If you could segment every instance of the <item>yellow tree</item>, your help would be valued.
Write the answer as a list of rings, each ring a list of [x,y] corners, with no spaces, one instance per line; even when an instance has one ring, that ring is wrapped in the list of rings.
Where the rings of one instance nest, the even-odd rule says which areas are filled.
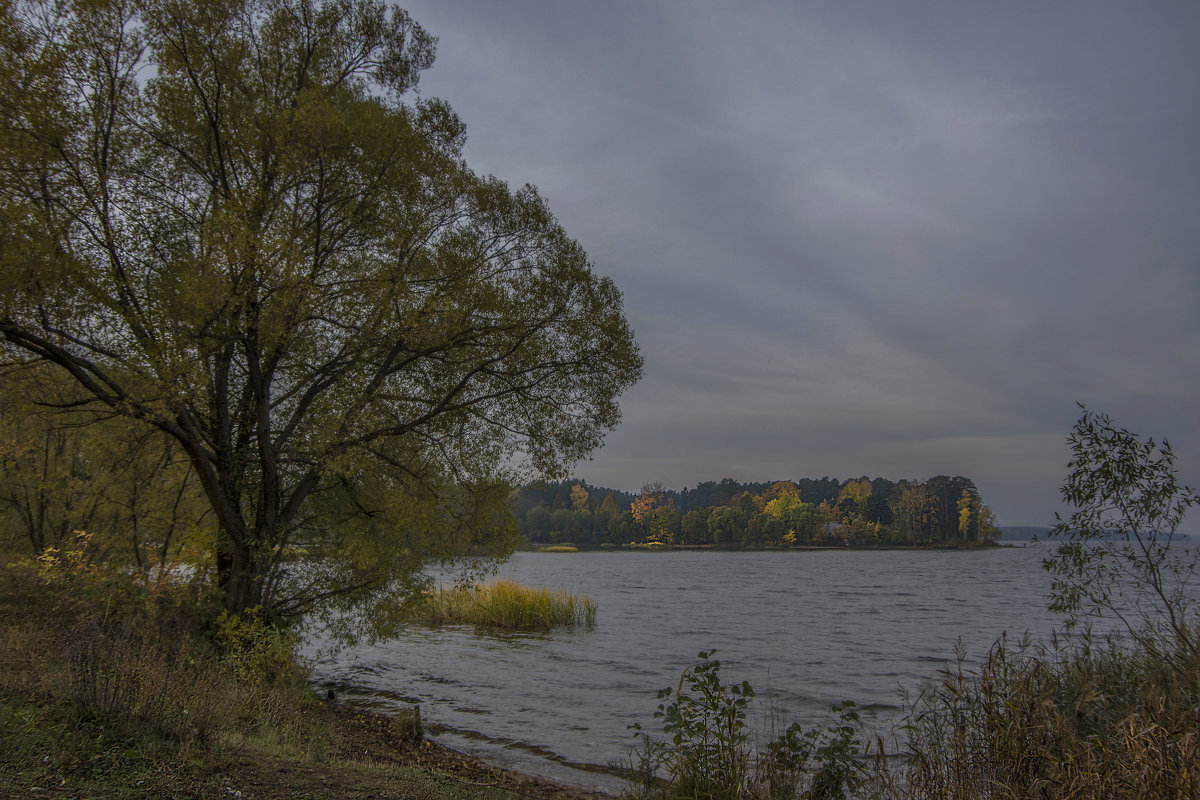
[[[655,541],[666,544],[673,543],[673,535],[671,529],[671,520],[674,508],[673,500],[666,493],[665,487],[658,481],[643,486],[631,504],[631,513],[635,522],[640,526],[647,542]]]
[[[977,494],[964,490],[961,494],[957,503],[959,536],[965,541],[979,540],[981,529],[981,514],[982,502]]]
[[[896,526],[909,541],[923,541],[935,538],[934,523],[936,517],[935,498],[924,484],[914,482],[903,484],[894,508]]]
[[[838,507],[851,514],[861,515],[865,509],[866,503],[872,492],[872,486],[870,480],[864,477],[858,480],[848,480],[839,493]]]
[[[788,497],[800,499],[800,492],[796,484],[791,481],[777,481],[770,487],[764,495],[764,500],[768,501],[783,497]]]
[[[588,511],[589,494],[585,487],[581,484],[575,484],[571,487],[570,494],[573,508],[577,511]]]

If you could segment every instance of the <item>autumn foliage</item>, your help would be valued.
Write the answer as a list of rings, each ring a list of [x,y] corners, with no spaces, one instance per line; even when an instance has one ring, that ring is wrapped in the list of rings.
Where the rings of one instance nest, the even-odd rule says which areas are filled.
[[[587,485],[580,481],[526,486],[512,504],[524,536],[534,542],[618,547],[632,543],[722,547],[787,547],[807,545],[935,545],[947,543],[980,543],[999,537],[993,515],[970,478],[938,476],[925,481],[874,479],[864,477],[842,481],[829,478],[742,484],[731,479],[703,483],[683,491],[669,490],[659,483],[646,484],[637,494]]]

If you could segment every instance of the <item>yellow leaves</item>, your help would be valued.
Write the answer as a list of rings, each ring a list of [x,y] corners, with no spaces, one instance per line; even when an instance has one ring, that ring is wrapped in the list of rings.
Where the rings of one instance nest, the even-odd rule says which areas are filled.
[[[573,507],[578,511],[584,511],[588,510],[589,493],[581,484],[576,484],[572,486],[570,494]]]
[[[776,481],[768,490],[765,494],[765,497],[768,501],[779,498],[788,497],[800,499],[800,492],[798,486],[791,481]]]
[[[860,480],[848,480],[839,493],[839,500],[848,498],[859,504],[872,494],[872,486],[870,481],[864,478]]]

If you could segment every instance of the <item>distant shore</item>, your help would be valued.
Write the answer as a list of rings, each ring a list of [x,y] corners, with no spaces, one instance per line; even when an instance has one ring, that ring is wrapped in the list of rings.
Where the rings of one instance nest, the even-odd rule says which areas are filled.
[[[516,548],[518,552],[540,552],[552,554],[572,553],[663,552],[716,552],[720,553],[844,551],[848,550],[871,551],[977,550],[1026,546],[1032,540],[1018,540],[1004,541],[986,540],[981,542],[958,542],[952,541],[918,544],[877,543],[811,544],[782,547],[751,547],[646,543],[619,545],[596,545],[565,543],[522,542]]]

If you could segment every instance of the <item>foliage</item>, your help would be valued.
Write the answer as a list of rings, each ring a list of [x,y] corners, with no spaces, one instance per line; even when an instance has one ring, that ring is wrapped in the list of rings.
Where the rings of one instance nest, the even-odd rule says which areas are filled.
[[[630,513],[634,521],[641,527],[646,543],[672,544],[675,538],[674,533],[676,515],[673,500],[667,494],[661,483],[651,483],[643,486],[637,497],[630,504]]]
[[[467,586],[440,587],[424,594],[413,613],[417,619],[429,625],[456,624],[471,624],[487,627],[511,629],[538,629],[549,630],[553,627],[582,625],[590,628],[594,626],[597,608],[595,601],[586,596],[524,585],[508,580],[498,580],[490,583]]]
[[[203,515],[207,505],[188,463],[169,437],[120,417],[77,409],[82,394],[53,367],[34,363],[0,369],[0,517],[16,535],[22,534],[33,556],[64,545],[80,530],[89,534],[89,559],[113,559],[145,574],[164,573],[183,560],[197,560],[196,545],[212,537]]]
[[[4,661],[15,668],[5,671],[4,688],[72,701],[82,718],[106,724],[137,726],[185,746],[207,746],[221,729],[244,723],[254,726],[281,723],[280,709],[304,695],[305,675],[297,668],[289,645],[275,647],[275,669],[269,672],[240,669],[247,659],[263,659],[270,634],[261,630],[253,647],[251,638],[217,644],[204,622],[215,603],[189,582],[161,579],[151,583],[141,576],[88,560],[86,535],[70,546],[45,552],[38,558],[7,567],[0,596],[0,620],[6,633]],[[13,650],[24,651],[15,659]]]
[[[513,542],[504,501],[510,483],[537,474],[552,476],[596,447],[620,417],[616,399],[640,374],[641,362],[613,282],[595,275],[582,248],[567,236],[533,186],[513,190],[495,178],[476,175],[463,164],[464,125],[444,102],[412,96],[420,74],[433,62],[434,40],[403,11],[376,0],[252,0],[191,4],[157,0],[100,0],[84,3],[17,0],[0,4],[0,337],[14,353],[54,364],[84,392],[79,411],[118,415],[171,436],[191,464],[217,530],[209,551],[227,610],[240,614],[259,606],[269,618],[291,618],[315,610],[366,610],[386,628],[424,559],[505,554]],[[286,568],[289,551],[309,563],[308,568]]]
[[[1158,444],[1114,425],[1108,416],[1084,410],[1069,438],[1072,454],[1068,464],[1069,476],[1061,491],[1064,501],[1075,509],[1066,520],[1059,515],[1050,535],[1063,541],[1044,565],[1053,577],[1053,609],[1067,614],[1072,625],[1089,616],[1109,615],[1121,620],[1131,637],[1160,658],[1194,660],[1200,649],[1196,634],[1196,595],[1188,590],[1200,564],[1200,550],[1176,539],[1176,532],[1188,509],[1200,500],[1194,490],[1179,483],[1174,466],[1175,456],[1167,440]]]
[[[678,687],[660,690],[656,716],[670,740],[662,741],[643,732],[639,724],[631,725],[639,740],[630,761],[630,798],[677,798],[790,800],[797,797],[825,800],[840,798],[859,784],[861,772],[860,720],[852,702],[833,706],[837,722],[807,729],[794,722],[757,753],[748,745],[752,731],[745,720],[756,691],[747,681],[726,686],[720,679],[720,664],[711,651],[698,653],[699,662],[682,674]]]

